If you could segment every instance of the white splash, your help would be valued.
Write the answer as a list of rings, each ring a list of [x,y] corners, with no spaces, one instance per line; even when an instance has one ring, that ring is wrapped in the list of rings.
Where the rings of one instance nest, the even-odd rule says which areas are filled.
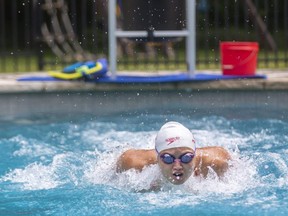
[[[42,157],[49,155],[53,155],[57,152],[55,147],[54,147],[49,144],[30,139],[29,140],[21,136],[17,136],[13,138],[12,137],[11,142],[16,142],[19,146],[19,149],[13,152],[13,156],[18,156],[18,157],[22,156],[31,157],[29,158],[35,157],[39,157],[44,156]]]
[[[68,184],[76,187],[79,185],[92,184],[108,185],[126,191],[147,191],[161,176],[159,169],[157,165],[149,166],[141,172],[131,170],[121,173],[116,173],[115,166],[118,158],[121,153],[129,148],[153,148],[153,142],[156,131],[142,132],[118,131],[111,129],[101,133],[92,128],[85,130],[77,131],[74,126],[68,134],[70,136],[74,135],[80,137],[79,144],[91,149],[90,151],[79,148],[75,151],[66,152],[45,144],[35,142],[30,146],[27,140],[21,138],[20,149],[14,152],[15,157],[27,155],[32,156],[53,155],[50,162],[43,162],[39,161],[29,164],[23,168],[17,168],[9,172],[0,179],[0,181],[9,181],[13,183],[20,183],[24,190],[36,190],[56,188]],[[262,136],[255,134],[253,136],[245,137],[235,131],[220,131],[214,128],[213,130],[194,130],[193,132],[199,147],[211,145],[218,145],[227,148],[233,155],[234,160],[224,178],[220,180],[211,172],[205,180],[192,177],[182,185],[177,186],[166,183],[163,184],[159,193],[166,198],[164,203],[169,204],[169,193],[186,194],[185,199],[176,202],[184,203],[186,198],[196,203],[200,200],[194,199],[195,195],[200,196],[202,199],[210,195],[232,196],[233,194],[242,193],[247,190],[252,189],[266,182],[265,177],[259,178],[257,166],[264,162],[265,157],[261,157],[262,161],[257,157],[241,155],[242,153],[238,151],[238,146],[248,146],[249,142],[257,140],[262,141],[266,135],[262,130]],[[276,180],[280,186],[287,186],[287,166],[284,160],[272,154],[268,157],[275,162],[284,174],[278,178]],[[141,199],[152,204],[156,202],[150,194]]]
[[[49,166],[45,166],[41,164],[35,163],[29,165],[23,169],[16,169],[5,175],[4,177],[0,178],[0,182],[3,181],[10,181],[14,183],[21,183],[24,190],[36,190],[49,189],[54,188],[62,184],[61,183],[61,182],[56,180],[55,175],[55,171],[53,167]]]

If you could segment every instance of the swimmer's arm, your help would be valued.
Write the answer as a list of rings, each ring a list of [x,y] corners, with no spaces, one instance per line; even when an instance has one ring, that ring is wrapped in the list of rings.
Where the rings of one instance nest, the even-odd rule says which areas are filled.
[[[122,172],[131,169],[135,169],[139,171],[143,171],[141,170],[146,166],[157,163],[157,156],[155,150],[141,150],[131,149],[126,151],[118,158],[118,160],[116,166],[116,171],[118,172]]]

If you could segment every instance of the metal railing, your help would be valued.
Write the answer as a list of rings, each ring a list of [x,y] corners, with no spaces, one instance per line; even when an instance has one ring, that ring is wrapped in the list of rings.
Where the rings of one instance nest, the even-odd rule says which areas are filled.
[[[0,72],[14,72],[58,69],[77,61],[93,60],[102,57],[108,58],[108,0],[9,0],[0,0]],[[234,1],[228,0],[197,0],[196,9],[196,69],[220,69],[220,56],[219,45],[220,41],[257,41],[261,47],[258,57],[258,67],[265,68],[288,68],[288,0],[238,0]],[[185,52],[185,42],[182,37],[177,37],[172,40],[143,42],[126,38],[118,39],[117,56],[117,70],[187,70]],[[117,0],[117,24],[120,29],[124,19],[121,0]]]

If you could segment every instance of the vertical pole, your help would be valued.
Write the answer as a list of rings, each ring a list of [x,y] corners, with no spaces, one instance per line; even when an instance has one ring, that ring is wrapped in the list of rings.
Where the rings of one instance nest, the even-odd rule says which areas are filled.
[[[109,59],[110,71],[113,79],[114,78],[116,77],[117,62],[116,49],[116,33],[115,35],[116,27],[116,0],[109,0],[108,9],[108,25],[109,47]]]
[[[186,22],[188,33],[188,35],[186,39],[186,61],[188,65],[188,73],[191,78],[192,76],[193,78],[196,67],[196,4],[195,0],[186,0],[186,16],[187,24]]]

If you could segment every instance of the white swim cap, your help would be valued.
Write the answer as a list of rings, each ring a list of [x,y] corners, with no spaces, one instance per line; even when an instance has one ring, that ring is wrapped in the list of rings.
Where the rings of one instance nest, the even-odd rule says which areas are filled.
[[[191,132],[191,131],[181,124],[180,123],[171,121],[172,122],[168,122],[162,126],[156,137],[155,142],[155,148],[158,153],[164,150],[172,148],[183,147],[187,147],[192,149],[195,151],[196,149],[195,140]]]

